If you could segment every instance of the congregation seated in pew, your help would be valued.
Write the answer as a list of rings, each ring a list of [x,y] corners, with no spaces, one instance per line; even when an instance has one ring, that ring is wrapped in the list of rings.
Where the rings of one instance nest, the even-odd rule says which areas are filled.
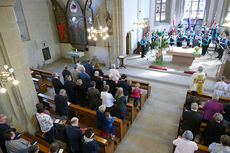
[[[187,97],[186,98],[185,106],[187,110],[191,110],[191,104],[195,102],[196,103],[199,105],[200,105],[199,99],[195,96],[197,96],[197,92],[193,90],[191,93],[191,95]]]
[[[213,142],[213,143],[209,145],[208,150],[212,153],[226,153],[230,152],[230,146],[229,148],[230,144],[230,137],[227,135],[222,135],[220,139],[220,143]]]

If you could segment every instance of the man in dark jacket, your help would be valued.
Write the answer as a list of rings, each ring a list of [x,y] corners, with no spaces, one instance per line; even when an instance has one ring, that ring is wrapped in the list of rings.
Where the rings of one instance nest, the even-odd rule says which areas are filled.
[[[59,114],[61,116],[63,115],[68,116],[68,111],[67,107],[68,107],[67,101],[65,95],[66,97],[66,91],[63,89],[61,89],[59,93],[60,94],[56,94],[54,99],[56,107],[56,108],[55,112]]]
[[[99,77],[99,72],[97,71],[96,70],[93,77],[91,77],[91,81],[94,81],[96,84],[96,89],[97,89],[101,92],[103,88],[103,82],[100,76]]]
[[[70,75],[72,78],[71,73],[69,70],[69,66],[67,65],[65,65],[64,70],[62,72],[63,77],[64,81],[66,80],[66,76],[69,75]]]
[[[127,81],[125,79],[128,77],[124,74],[121,75],[121,80],[119,80],[117,85],[118,87],[122,87],[123,89],[124,95],[126,98],[126,102],[128,99],[129,91],[129,87]]]
[[[69,75],[66,76],[66,82],[65,80],[64,86],[66,90],[67,94],[69,98],[69,101],[74,104],[76,104],[77,97],[76,92],[76,83],[73,82],[71,76]]]
[[[91,77],[93,76],[93,69],[94,69],[92,65],[91,63],[90,65],[90,60],[86,60],[88,61],[84,64],[83,65],[85,68],[87,74]]]
[[[196,135],[196,133],[198,133],[200,129],[200,125],[202,121],[202,115],[197,112],[198,108],[198,104],[196,103],[192,103],[191,107],[191,111],[186,111],[183,113],[183,117],[182,126],[183,131],[190,130],[193,134],[194,138],[193,136],[194,139]]]
[[[90,84],[90,76],[85,72],[85,68],[83,66],[80,73],[80,79],[82,80],[83,84],[87,90],[91,85]]]
[[[109,85],[109,91],[107,91],[113,95],[113,97],[115,97],[116,91],[116,84],[114,80],[113,82],[113,74],[109,74],[109,80],[106,80],[106,84]]]
[[[79,126],[78,127],[79,120],[78,122],[78,118],[74,117],[71,120],[71,125],[69,125],[66,127],[67,143],[67,149],[66,147],[67,152],[80,153],[81,153],[81,147],[80,149],[81,144],[81,140],[84,135]]]
[[[59,91],[62,89],[64,89],[64,86],[59,79],[59,75],[56,73],[54,73],[52,74],[53,78],[51,80],[56,94],[59,94]]]
[[[96,87],[96,82],[92,81],[91,84],[93,86],[88,89],[88,96],[89,102],[91,106],[92,111],[93,110],[97,110],[101,103],[100,97],[100,93],[98,89],[94,88]]]
[[[189,95],[186,99],[186,108],[187,110],[191,110],[191,104],[193,103],[197,103],[199,106],[199,99],[195,96],[197,96],[197,92],[196,91],[192,91],[190,97]]]

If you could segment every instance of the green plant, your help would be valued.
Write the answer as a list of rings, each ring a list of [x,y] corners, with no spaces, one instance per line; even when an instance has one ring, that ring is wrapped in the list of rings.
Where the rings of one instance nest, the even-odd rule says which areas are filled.
[[[200,51],[200,47],[196,46],[195,48],[194,46],[195,52],[193,52],[193,53],[195,57],[199,57],[200,56],[199,49]]]
[[[77,50],[73,47],[71,48],[73,52],[74,51]]]
[[[195,51],[198,52],[200,48],[201,47],[196,46],[195,48],[194,46]]]

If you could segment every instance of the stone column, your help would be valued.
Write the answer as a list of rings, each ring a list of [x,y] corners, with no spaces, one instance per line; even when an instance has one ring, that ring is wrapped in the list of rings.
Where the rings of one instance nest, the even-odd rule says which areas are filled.
[[[11,83],[7,83],[6,87],[8,92],[4,94],[0,94],[0,113],[5,113],[8,117],[10,122],[21,132],[26,131],[32,133],[36,132],[37,122],[34,115],[36,111],[35,105],[38,101],[34,85],[32,81],[31,75],[30,73],[28,64],[24,50],[20,36],[13,9],[14,0],[0,0],[0,60],[0,70],[2,70],[3,65],[6,64],[15,69],[15,78],[20,81],[19,85],[15,87]]]

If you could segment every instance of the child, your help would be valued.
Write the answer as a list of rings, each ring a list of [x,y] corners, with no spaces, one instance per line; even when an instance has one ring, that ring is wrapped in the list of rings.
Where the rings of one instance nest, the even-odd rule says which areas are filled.
[[[137,107],[138,105],[139,100],[141,92],[141,91],[140,87],[139,89],[140,85],[141,84],[137,83],[136,82],[135,87],[132,91],[132,92],[134,99],[134,106]]]
[[[114,117],[111,117],[111,116],[110,112],[107,112],[105,113],[108,124],[107,125],[107,131],[108,137],[109,137],[113,140],[115,137],[113,134],[115,131],[113,127]]]

